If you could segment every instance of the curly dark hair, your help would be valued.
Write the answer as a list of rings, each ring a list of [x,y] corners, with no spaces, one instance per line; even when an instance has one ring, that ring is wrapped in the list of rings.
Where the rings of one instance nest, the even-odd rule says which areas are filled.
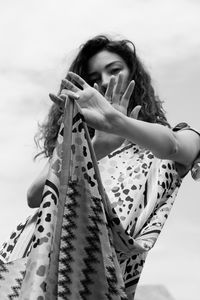
[[[78,54],[70,66],[69,70],[81,76],[88,84],[93,85],[90,81],[88,75],[88,63],[91,57],[104,50],[117,54],[124,60],[128,67],[130,72],[130,80],[135,80],[135,87],[129,102],[127,114],[129,115],[135,106],[141,105],[141,109],[139,115],[139,119],[151,123],[158,123],[170,127],[169,123],[168,123],[163,109],[161,100],[159,98],[155,93],[151,81],[151,77],[136,54],[136,50],[134,44],[128,39],[116,40],[104,35],[99,35],[91,39],[81,46]],[[35,137],[35,140],[38,146],[42,140],[43,144],[43,151],[37,155],[44,154],[47,158],[52,155],[55,145],[60,125],[61,116],[62,114],[57,105],[53,104],[49,112],[46,122],[39,126],[39,130]],[[94,136],[94,130],[89,127],[90,136]],[[62,84],[58,93],[59,94],[62,89]]]

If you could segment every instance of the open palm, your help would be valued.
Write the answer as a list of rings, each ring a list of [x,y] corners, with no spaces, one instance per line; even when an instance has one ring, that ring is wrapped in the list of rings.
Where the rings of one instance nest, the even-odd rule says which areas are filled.
[[[59,98],[51,94],[50,98],[60,106],[64,105],[63,99],[67,96],[77,101],[80,106],[85,119],[88,125],[96,129],[93,141],[94,148],[96,148],[96,152],[100,152],[98,156],[103,157],[120,146],[124,141],[123,137],[113,134],[110,122],[110,118],[114,115],[115,117],[120,113],[127,115],[128,104],[135,85],[134,81],[130,82],[124,91],[123,77],[120,73],[116,81],[116,76],[111,76],[109,83],[104,96],[100,92],[97,84],[94,85],[94,88],[89,85],[79,76],[73,72],[69,72],[69,79],[65,79],[62,81],[63,89]],[[136,106],[131,113],[130,117],[135,118],[138,116],[141,106]]]

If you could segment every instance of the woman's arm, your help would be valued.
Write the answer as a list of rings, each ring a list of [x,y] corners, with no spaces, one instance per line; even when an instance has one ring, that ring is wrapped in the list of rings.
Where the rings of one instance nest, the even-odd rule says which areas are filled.
[[[112,98],[112,104],[107,101],[98,91],[91,87],[78,75],[71,72],[69,74],[71,79],[82,87],[82,89],[80,89],[68,80],[63,80],[63,84],[66,88],[66,95],[75,99],[82,109],[83,114],[88,124],[95,129],[118,135],[125,139],[129,140],[147,149],[151,150],[156,157],[163,159],[169,159],[181,164],[188,168],[190,167],[200,151],[200,138],[198,134],[190,130],[186,130],[178,132],[174,132],[170,129],[162,125],[133,119],[124,115],[121,111],[120,107],[126,107],[126,97],[117,102]]]
[[[109,116],[109,121],[112,132],[114,133],[118,132],[119,135],[147,149],[151,150],[154,155],[159,158],[164,159],[169,159],[179,163],[187,167],[191,166],[194,160],[197,156],[200,151],[200,136],[195,132],[191,130],[186,130],[174,132],[169,128],[159,124],[154,124],[142,121],[132,119],[123,115],[114,113]]]
[[[39,175],[38,175],[29,188],[27,192],[27,202],[29,207],[31,208],[35,208],[39,207],[42,199],[42,195],[45,183],[45,182],[47,178],[49,167],[49,160],[44,167]]]
[[[93,147],[96,155],[97,160],[98,160],[104,157],[109,154],[116,149],[121,146],[121,145],[125,140],[124,138],[118,135],[108,133],[101,131],[96,130],[94,138],[92,140]],[[130,118],[137,119],[141,108],[141,106],[137,105],[132,111],[130,115]]]

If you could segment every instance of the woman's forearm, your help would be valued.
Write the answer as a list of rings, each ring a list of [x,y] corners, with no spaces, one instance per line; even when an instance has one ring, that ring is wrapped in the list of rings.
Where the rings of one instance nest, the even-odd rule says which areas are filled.
[[[124,139],[118,135],[108,134],[104,132],[103,131],[103,135],[105,135],[104,139],[102,135],[102,137],[96,137],[96,136],[92,139],[92,143],[95,153],[97,160],[99,160],[106,156],[118,148],[124,141]]]
[[[97,160],[99,160],[106,156],[114,150],[115,149],[110,149],[110,147],[109,147],[103,143],[101,142],[96,141],[92,141],[92,143],[94,150]]]
[[[119,113],[117,113],[109,116],[110,129],[109,131],[137,144],[142,147],[150,150],[157,157],[163,159],[168,159],[176,153],[178,149],[178,143],[175,135],[171,129],[162,125],[153,123],[143,122],[145,121],[136,120]]]
[[[34,208],[39,207],[42,200],[42,196],[45,183],[45,182],[47,178],[49,167],[49,160],[44,167],[41,172],[33,182],[29,188],[27,192],[27,201],[28,205],[30,208]]]
[[[32,184],[29,188],[27,192],[27,202],[29,207],[31,208],[35,208],[39,207],[42,199],[42,195],[44,187],[44,181],[43,183],[37,184]]]

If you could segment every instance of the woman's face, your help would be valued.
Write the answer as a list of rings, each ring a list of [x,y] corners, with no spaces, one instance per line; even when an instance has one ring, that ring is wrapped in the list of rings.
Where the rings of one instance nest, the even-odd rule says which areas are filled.
[[[89,59],[88,64],[88,74],[89,82],[92,86],[95,83],[97,83],[102,93],[104,94],[108,85],[111,76],[113,76],[113,75],[117,77],[119,73],[123,74],[124,82],[124,87],[126,87],[128,83],[130,74],[129,68],[125,62],[122,57],[115,53],[107,51],[108,50],[103,50],[95,55]]]

